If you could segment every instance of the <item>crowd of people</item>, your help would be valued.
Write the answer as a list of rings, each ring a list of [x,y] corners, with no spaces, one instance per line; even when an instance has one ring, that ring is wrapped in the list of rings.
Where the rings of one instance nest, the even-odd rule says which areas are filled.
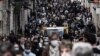
[[[62,27],[68,25],[68,29],[70,30],[67,30],[71,33],[75,33],[76,32],[81,33],[77,35],[79,35],[84,31],[90,32],[94,34],[96,33],[96,30],[94,25],[92,21],[92,15],[89,9],[90,8],[87,8],[78,1],[74,1],[74,2],[64,0],[64,1],[59,0],[55,0],[51,1],[47,0],[49,2],[45,3],[47,2],[40,2],[38,6],[37,4],[37,10],[36,8],[35,12],[30,13],[30,16],[28,18],[28,24],[25,25],[25,36],[30,37],[30,36],[40,34],[44,36],[45,35],[46,37],[46,34],[43,33],[43,27]]]
[[[48,0],[45,2],[41,0],[42,1],[36,1],[40,4],[37,5],[38,8],[36,8],[35,12],[30,13],[30,16],[28,18],[28,24],[25,25],[25,28],[24,33],[20,30],[16,36],[12,30],[10,34],[9,35],[9,36],[0,37],[0,56],[100,56],[100,44],[96,34],[96,28],[93,22],[92,21],[92,15],[88,8],[85,7],[81,2],[77,1],[73,1],[73,2],[65,0]],[[45,32],[43,28],[44,27],[63,27],[66,26],[68,27],[68,31],[67,33],[65,29],[64,32],[63,36],[60,36],[57,32],[53,32],[51,36],[48,36]]]
[[[49,38],[45,37],[43,37],[40,41],[40,39],[36,37],[32,37],[30,41],[30,39],[25,37],[26,36],[21,36],[12,42],[8,39],[7,38],[3,39],[5,38],[0,39],[0,56],[100,56],[100,46],[97,42],[96,36],[93,34],[89,33],[85,33],[81,36],[80,37],[80,38],[76,40],[78,41],[72,41],[67,39],[63,39],[58,35],[60,34],[54,33],[53,32],[52,36],[48,37]]]

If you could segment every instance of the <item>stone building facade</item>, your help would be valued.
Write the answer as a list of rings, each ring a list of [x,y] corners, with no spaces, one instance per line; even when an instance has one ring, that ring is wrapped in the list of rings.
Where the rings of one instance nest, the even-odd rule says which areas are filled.
[[[0,35],[4,35],[9,33],[9,32],[8,28],[9,30],[8,25],[9,27],[8,23],[8,19],[9,21],[8,16],[8,4],[7,6],[8,2],[7,0],[0,0]]]
[[[4,36],[5,35],[10,35],[8,34],[12,31],[14,31],[15,34],[17,34],[18,29],[21,28],[22,28],[24,32],[24,27],[26,23],[27,25],[27,19],[29,15],[30,11],[33,10],[33,1],[31,0],[0,0],[0,35]],[[29,8],[30,6],[31,10],[30,9],[25,9],[23,6],[24,2],[28,2],[30,4]]]

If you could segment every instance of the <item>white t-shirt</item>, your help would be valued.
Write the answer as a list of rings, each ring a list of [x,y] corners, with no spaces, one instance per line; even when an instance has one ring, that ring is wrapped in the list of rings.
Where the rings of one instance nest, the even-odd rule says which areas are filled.
[[[25,48],[24,44],[21,44],[21,46],[24,50]]]
[[[26,56],[37,56],[35,54],[31,52],[28,54],[27,55],[24,51],[23,55]]]

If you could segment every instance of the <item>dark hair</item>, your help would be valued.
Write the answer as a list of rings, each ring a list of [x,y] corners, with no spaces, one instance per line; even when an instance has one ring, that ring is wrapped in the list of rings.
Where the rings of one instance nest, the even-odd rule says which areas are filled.
[[[96,36],[94,34],[90,33],[84,33],[84,37],[85,37],[87,41],[85,42],[88,42],[93,45],[94,44],[96,43]]]
[[[18,55],[22,55],[23,56],[23,52],[21,51],[17,51],[16,53],[15,51],[15,56]]]
[[[61,38],[58,33],[55,32],[53,33],[52,34],[49,38],[51,41],[52,39],[52,37],[56,35],[60,41],[61,39]]]
[[[0,37],[0,41],[3,41],[3,37],[1,35]]]
[[[25,37],[25,35],[21,35],[20,38],[21,39],[23,37]]]
[[[0,44],[0,56],[2,56],[4,53],[9,52],[14,56],[14,52],[13,54],[14,50],[12,44],[9,42],[2,42],[4,43]]]
[[[25,44],[25,48],[31,48],[31,42],[27,41]]]

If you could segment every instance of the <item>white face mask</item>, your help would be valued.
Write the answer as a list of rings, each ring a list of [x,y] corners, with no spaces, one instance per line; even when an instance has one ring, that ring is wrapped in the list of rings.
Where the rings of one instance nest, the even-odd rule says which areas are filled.
[[[62,55],[60,56],[71,56],[71,54],[69,53],[64,53],[66,52],[62,53]]]
[[[44,50],[46,47],[47,46],[43,46]]]
[[[49,43],[48,42],[44,42],[44,45],[49,45]]]
[[[66,5],[67,6],[68,6],[67,2]]]
[[[96,49],[99,49],[100,51],[100,45],[96,47],[98,48]]]
[[[14,50],[17,51],[20,49],[17,47],[15,47]]]
[[[32,51],[29,49],[25,49],[25,53],[28,54]]]
[[[51,43],[52,46],[59,46],[59,41],[57,40],[52,40]]]

